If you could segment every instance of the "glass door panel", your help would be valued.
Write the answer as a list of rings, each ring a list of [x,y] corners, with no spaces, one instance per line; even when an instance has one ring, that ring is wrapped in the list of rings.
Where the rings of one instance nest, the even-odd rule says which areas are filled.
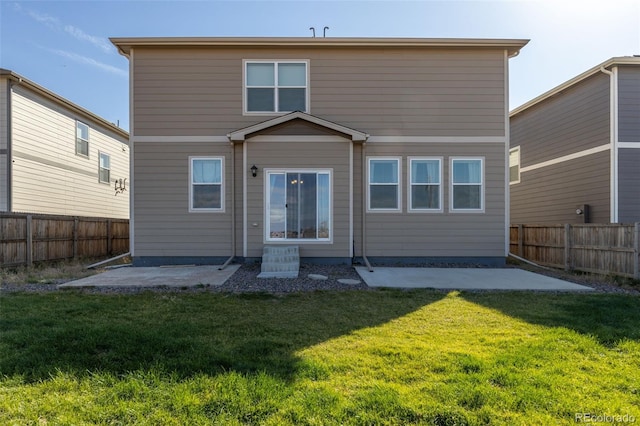
[[[330,176],[328,172],[269,172],[268,203],[268,239],[307,240],[330,239]]]
[[[277,174],[273,174],[269,174],[269,198],[270,202],[268,206],[269,218],[269,238],[278,239],[285,239],[286,213],[286,207],[285,174],[281,173]]]

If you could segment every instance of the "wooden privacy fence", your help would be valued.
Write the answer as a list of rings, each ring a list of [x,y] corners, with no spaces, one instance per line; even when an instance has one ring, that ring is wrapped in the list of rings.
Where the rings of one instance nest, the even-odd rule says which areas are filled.
[[[537,225],[511,225],[510,230],[510,252],[539,264],[563,268],[567,270],[576,270],[604,274],[612,274],[640,279],[639,263],[640,239],[640,222],[631,225],[619,224]]]
[[[26,265],[31,265],[33,262],[72,259],[83,257],[101,257],[121,254],[129,251],[129,221],[125,219],[119,219],[26,214],[0,213],[0,267]]]

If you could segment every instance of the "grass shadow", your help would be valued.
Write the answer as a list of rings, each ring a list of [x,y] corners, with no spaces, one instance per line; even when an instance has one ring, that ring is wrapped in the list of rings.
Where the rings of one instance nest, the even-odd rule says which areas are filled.
[[[563,327],[585,335],[593,336],[600,344],[611,347],[624,340],[640,341],[640,297],[633,295],[609,294],[558,294],[540,293],[532,297],[526,293],[510,292],[503,293],[462,293],[461,297],[468,301],[496,310],[512,317],[520,319],[530,323],[550,327]]]
[[[386,323],[441,299],[445,294],[435,292],[372,291],[368,292],[324,292],[278,296],[259,294],[246,295],[153,293],[134,295],[91,295],[76,293],[34,294],[11,294],[0,298],[0,375],[7,377],[18,376],[29,382],[47,379],[58,370],[80,376],[97,371],[122,375],[132,371],[153,369],[170,373],[180,378],[234,371],[245,373],[263,372],[289,381],[302,368],[310,374],[320,374],[314,366],[301,366],[296,351],[360,329]]]

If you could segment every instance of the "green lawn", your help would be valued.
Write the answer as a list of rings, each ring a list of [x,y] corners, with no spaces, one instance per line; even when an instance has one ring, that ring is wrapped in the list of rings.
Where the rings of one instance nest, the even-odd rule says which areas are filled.
[[[366,291],[299,294],[286,296],[156,293],[123,296],[70,293],[4,295],[0,301],[0,424],[274,424],[425,424],[448,425],[479,424],[574,424],[576,413],[640,420],[640,297],[596,294],[482,293],[443,293],[431,291]]]

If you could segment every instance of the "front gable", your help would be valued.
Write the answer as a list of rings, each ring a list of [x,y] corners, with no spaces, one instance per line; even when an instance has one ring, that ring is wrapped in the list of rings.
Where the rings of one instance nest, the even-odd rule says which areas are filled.
[[[325,136],[341,136],[356,142],[362,142],[366,141],[369,135],[351,128],[308,114],[298,111],[291,113],[249,126],[232,132],[227,135],[230,140],[236,142],[244,141],[249,138],[259,135],[302,135]]]

